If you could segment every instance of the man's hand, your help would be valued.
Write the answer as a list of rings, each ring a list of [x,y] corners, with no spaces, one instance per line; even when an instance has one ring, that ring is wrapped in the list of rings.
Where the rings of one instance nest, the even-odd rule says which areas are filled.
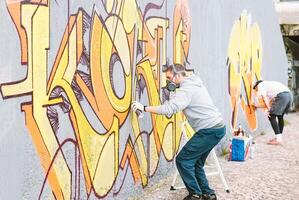
[[[135,113],[137,109],[138,110],[139,110],[143,112],[144,110],[144,105],[136,101],[135,100],[132,104],[132,108]]]
[[[265,113],[268,118],[270,117],[270,111],[268,110],[266,110]]]

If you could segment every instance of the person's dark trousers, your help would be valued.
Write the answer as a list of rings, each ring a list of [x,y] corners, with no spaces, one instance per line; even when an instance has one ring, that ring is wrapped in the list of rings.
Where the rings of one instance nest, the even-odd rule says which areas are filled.
[[[179,153],[176,158],[176,162],[177,168],[188,191],[193,194],[213,194],[216,192],[210,188],[206,176],[204,169],[203,169],[205,161],[210,152],[214,147],[214,146],[218,144],[225,134],[225,126],[221,128],[215,128],[203,129],[196,132],[193,136],[186,144]]]
[[[283,93],[279,93],[275,98],[271,106],[270,111],[269,120],[274,131],[276,135],[281,133],[283,132],[284,124],[284,120],[283,118],[284,114],[289,112],[292,102],[292,96],[290,92],[281,92]],[[277,119],[278,117],[278,123],[277,121],[276,117]]]
[[[284,125],[284,120],[283,116],[285,115],[276,116],[278,117],[278,123],[280,131],[280,133],[283,133]]]
[[[284,128],[284,122],[283,115],[279,115],[279,117],[278,115],[270,114],[270,116],[268,117],[271,124],[272,128],[274,131],[274,132],[276,135],[282,133]],[[277,121],[276,117],[277,118],[278,118],[278,123]]]

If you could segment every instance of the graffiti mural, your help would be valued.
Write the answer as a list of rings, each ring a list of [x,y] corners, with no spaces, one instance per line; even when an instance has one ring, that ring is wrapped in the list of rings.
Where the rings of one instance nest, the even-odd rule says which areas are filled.
[[[45,174],[45,178],[38,198],[43,200],[44,190],[46,186],[51,188],[55,199],[80,199],[80,192],[83,184],[88,197],[92,194],[99,198],[105,197],[112,192],[115,196],[121,189],[127,176],[131,176],[136,184],[147,185],[150,177],[154,175],[157,169],[162,154],[167,161],[172,161],[179,148],[181,137],[181,123],[183,119],[182,114],[167,116],[150,115],[150,131],[142,129],[142,122],[130,108],[131,102],[146,95],[149,105],[158,105],[162,103],[160,96],[166,75],[161,72],[161,66],[166,63],[167,53],[167,37],[172,36],[173,58],[173,63],[183,63],[188,59],[191,31],[191,20],[187,0],[178,0],[173,9],[173,16],[152,16],[148,14],[150,10],[166,10],[167,2],[163,0],[158,4],[148,2],[143,11],[139,8],[137,0],[116,0],[102,1],[106,14],[99,13],[95,7],[91,14],[82,8],[70,14],[58,49],[53,63],[48,60],[49,52],[53,51],[50,44],[51,22],[51,4],[57,2],[48,0],[26,0],[22,1],[6,0],[7,10],[18,34],[21,54],[20,63],[27,67],[27,75],[23,79],[1,84],[1,95],[7,101],[11,98],[27,95],[31,96],[33,100],[22,103],[21,108],[25,115],[25,123],[28,129]],[[58,132],[69,123],[72,130],[67,130],[71,136],[62,138],[58,136]],[[120,74],[123,88],[119,93],[114,75],[116,73]],[[66,144],[73,146],[73,159],[67,158],[65,148]],[[101,130],[94,127],[90,119],[92,114],[101,126]],[[128,121],[131,127],[131,133],[125,133],[121,128]],[[61,120],[61,113],[67,114],[68,122]],[[127,138],[125,143],[121,143],[120,139],[125,134]],[[115,71],[117,66],[121,66],[119,71]],[[86,110],[87,104],[92,113]],[[129,167],[132,173],[127,175]],[[84,178],[79,178],[82,171]],[[173,29],[169,30],[171,22]]]
[[[231,124],[233,129],[235,129],[237,125],[237,121],[239,112],[239,105],[240,105],[246,117],[248,124],[249,128],[253,131],[257,128],[257,121],[256,112],[253,107],[254,99],[255,95],[253,90],[253,86],[256,81],[261,79],[262,51],[262,45],[261,34],[260,29],[258,24],[256,23],[251,24],[251,16],[245,9],[239,18],[233,26],[231,34],[229,43],[227,64],[228,68],[229,84],[228,86],[232,108],[232,117]]]

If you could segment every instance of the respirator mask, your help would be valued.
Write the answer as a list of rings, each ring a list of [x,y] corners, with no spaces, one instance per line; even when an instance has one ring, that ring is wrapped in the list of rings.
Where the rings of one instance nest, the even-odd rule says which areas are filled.
[[[183,66],[179,64],[169,65],[168,59],[165,65],[163,65],[163,72],[166,72],[168,70],[172,70],[173,74],[173,76],[171,80],[166,79],[166,89],[170,92],[174,92],[178,87],[179,89],[180,85],[175,83],[174,79],[177,78],[177,75],[185,71],[184,67]]]
[[[169,92],[174,92],[176,89],[177,88],[180,86],[178,85],[173,81],[174,77],[178,74],[174,74],[174,75],[172,79],[173,80],[166,80],[166,87]]]

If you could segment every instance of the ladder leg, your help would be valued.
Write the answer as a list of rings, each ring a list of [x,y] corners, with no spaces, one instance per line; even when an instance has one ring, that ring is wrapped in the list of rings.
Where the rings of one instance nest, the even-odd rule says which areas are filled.
[[[175,190],[175,183],[178,175],[178,171],[176,170],[174,175],[173,178],[173,179],[170,190]]]
[[[223,174],[223,172],[220,165],[214,149],[212,151],[212,155],[216,165],[218,171],[222,182],[224,186],[227,193],[231,192],[230,191],[227,183]]]

